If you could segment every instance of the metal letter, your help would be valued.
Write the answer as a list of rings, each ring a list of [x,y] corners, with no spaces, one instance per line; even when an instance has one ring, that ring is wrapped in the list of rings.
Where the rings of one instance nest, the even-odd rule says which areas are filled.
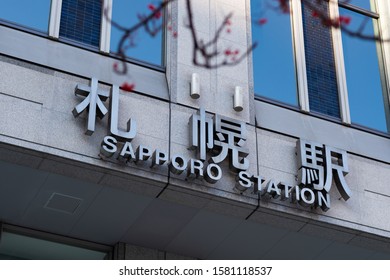
[[[95,78],[91,78],[90,86],[87,86],[78,84],[75,89],[75,95],[85,97],[83,101],[74,108],[72,112],[74,117],[78,117],[84,110],[88,108],[88,122],[86,134],[91,136],[95,130],[95,122],[96,116],[102,119],[106,115],[108,111],[102,102],[102,100],[104,101],[108,98],[109,94],[107,91],[102,91],[98,89],[98,80]],[[98,107],[98,111],[97,112],[96,107]]]
[[[253,193],[255,194],[259,194],[263,196],[266,190],[262,188],[262,184],[265,182],[265,178],[259,175],[255,175],[257,176],[253,176],[252,178],[254,182],[254,189]]]
[[[298,180],[302,186],[308,186],[320,191],[324,189],[324,176],[325,172],[324,165],[325,165],[324,161],[325,155],[323,145],[318,143],[306,141],[306,140],[299,139],[297,142],[297,148],[300,171],[298,174],[299,176]]]
[[[348,166],[347,155],[346,151],[327,146],[325,146],[326,156],[326,160],[327,174],[330,174],[325,181],[325,185],[330,189],[331,183],[331,175],[333,175],[336,186],[339,192],[345,201],[351,197],[351,191],[348,185],[345,180],[344,176],[348,174],[349,171]]]
[[[325,193],[325,194],[321,192],[317,192],[317,196],[316,207],[320,207],[323,211],[326,211],[330,209],[330,197],[329,193]]]
[[[215,120],[215,127],[216,135],[218,140],[214,140],[214,146],[219,149],[216,149],[219,154],[211,158],[212,163],[221,163],[229,154],[230,160],[230,168],[233,172],[246,171],[249,167],[249,160],[246,158],[249,153],[249,150],[243,147],[246,140],[246,127],[244,122],[240,122],[233,119],[216,115]]]
[[[281,195],[281,191],[280,190],[273,180],[271,179],[267,184],[267,191],[266,191],[268,194],[272,196],[272,198],[277,198]]]
[[[348,174],[347,153],[348,152],[324,145],[299,139],[297,143],[297,149],[300,169],[299,176],[300,185],[302,186],[313,187],[317,192],[322,192],[322,196],[318,195],[319,198],[325,198],[327,192],[329,194],[333,179],[339,192],[344,200],[348,200],[351,196],[351,191],[344,177]],[[323,199],[325,205],[323,205],[326,209],[328,200]]]
[[[129,119],[127,123],[127,131],[123,131],[118,129],[119,117],[119,87],[115,85],[113,85],[111,91],[111,103],[110,126],[110,133],[120,138],[118,140],[125,141],[127,140],[130,141],[136,136],[136,132],[137,128],[136,125],[136,121]]]
[[[114,137],[110,136],[106,136],[103,140],[101,145],[100,154],[104,156],[105,157],[111,157],[115,154],[117,150],[117,145],[116,147],[117,141]]]
[[[203,169],[204,165],[202,161],[193,159],[190,159],[189,164],[189,168],[187,171],[187,177],[192,178],[202,178],[203,176]]]
[[[242,192],[246,191],[248,189],[252,186],[251,177],[251,176],[248,172],[242,171],[237,175],[236,180],[235,188]]]
[[[300,205],[305,206],[311,206],[314,204],[315,200],[315,195],[313,191],[311,189],[307,188],[303,188],[302,190],[301,188],[300,194],[301,200],[299,201]]]
[[[141,145],[137,148],[136,155],[136,162],[141,161],[146,161],[152,156],[152,152],[151,151],[148,147]]]
[[[165,153],[157,149],[156,149],[153,154],[152,157],[152,163],[151,167],[154,167],[156,165],[161,165],[165,163],[168,159],[168,155]]]
[[[194,150],[194,149],[198,148],[199,154],[199,158],[204,161],[206,158],[206,154],[208,150],[212,149],[214,145],[213,130],[213,122],[212,118],[208,117],[207,116],[204,108],[199,108],[199,115],[193,114],[190,118],[190,125],[191,127],[190,132],[190,136],[191,142],[190,149]]]
[[[291,203],[298,203],[296,202],[300,201],[300,190],[299,186],[296,186],[292,188],[290,192],[291,193],[290,200]]]
[[[176,155],[174,155],[171,160],[170,164],[169,165],[170,172],[174,173],[172,174],[180,175],[187,167],[187,162],[183,157]]]
[[[206,169],[205,179],[208,183],[213,184],[214,184],[222,178],[222,171],[220,167],[217,165],[212,163],[208,165]]]
[[[286,183],[282,182],[280,182],[277,187],[281,189],[281,201],[288,200],[286,199],[290,198],[290,195],[294,187]]]
[[[121,150],[119,157],[120,160],[125,161],[135,160],[136,159],[132,145],[130,142],[125,142],[125,143],[122,149]]]

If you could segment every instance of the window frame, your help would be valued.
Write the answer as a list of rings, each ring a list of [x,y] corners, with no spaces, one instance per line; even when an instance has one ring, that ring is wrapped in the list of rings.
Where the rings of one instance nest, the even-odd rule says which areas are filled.
[[[109,19],[112,15],[113,0],[104,0],[102,10],[101,20],[100,41],[98,51],[102,53],[111,57],[120,59],[119,57],[110,51],[111,29],[111,23]],[[61,16],[62,6],[62,0],[51,0],[51,8],[49,18],[49,37],[56,40],[60,39],[59,35],[60,29]],[[135,57],[126,57],[126,62],[128,62],[142,66],[150,69],[164,72],[166,67],[166,33],[164,27],[161,32],[162,32],[162,43],[161,50],[162,54],[161,59],[162,57],[161,65],[152,64],[146,61],[140,60]],[[108,18],[103,14],[106,9]],[[165,15],[162,19],[165,20]],[[80,45],[86,45],[81,43],[80,43]]]
[[[339,93],[340,111],[342,123],[349,126],[361,127],[368,131],[376,131],[378,130],[352,123],[350,109],[347,82],[346,75],[344,54],[341,29],[336,27],[332,27],[333,49],[334,47],[337,82]],[[388,22],[390,22],[390,7],[387,2],[387,0],[373,0],[376,12],[369,12],[364,9],[358,7],[351,4],[342,3],[338,0],[329,0],[330,16],[332,20],[336,20],[340,17],[339,8],[346,8],[358,13],[365,14],[370,17],[377,19],[378,23],[376,27],[378,30],[378,35],[382,38],[390,38],[390,31]],[[377,42],[379,45],[380,53],[378,57],[380,68],[380,74],[383,94],[387,94],[387,102],[385,102],[385,115],[387,127],[387,132],[382,132],[389,134],[390,130],[389,110],[390,90],[389,71],[388,66],[390,62],[390,47],[389,42]]]
[[[109,260],[112,259],[113,247],[108,245],[101,244],[96,242],[78,239],[64,236],[52,233],[45,232],[20,226],[4,223],[0,223],[0,240],[3,233],[15,235],[22,237],[37,239],[43,242],[51,242],[57,244],[66,246],[70,246],[76,249],[80,249],[89,250],[105,254],[105,260]]]
[[[0,45],[0,50],[2,55],[46,67],[53,70],[84,78],[97,77],[100,83],[121,85],[123,83],[128,81],[129,75],[114,75],[113,70],[113,65],[118,61],[118,57],[112,54],[107,54],[100,51],[98,47],[94,47],[72,40],[61,37],[59,37],[59,28],[62,4],[62,0],[52,0],[49,10],[49,32],[40,32],[33,29],[14,24],[5,20],[0,20],[0,37],[3,39]],[[169,71],[170,63],[165,67],[134,61],[128,58],[125,62],[132,79],[137,81],[136,93],[167,101],[171,99],[168,86],[167,78]],[[163,33],[164,53],[164,59],[169,58],[168,53],[166,50],[169,42],[166,38],[166,33]],[[25,44],[15,44],[15,42],[28,42],[29,47],[27,49]],[[90,65],[99,65],[99,67],[90,67]]]
[[[61,18],[62,6],[63,0],[51,0],[51,10],[49,18],[49,37],[58,40],[59,38]],[[104,15],[104,9],[108,9],[108,13],[111,14],[112,0],[104,0],[102,9],[101,22],[100,38],[99,51],[103,53],[109,53],[109,40],[111,31],[108,27],[108,21]]]
[[[45,31],[36,28],[25,24],[12,21],[12,20],[0,18],[0,25],[3,25],[12,28],[20,30],[39,36],[43,37],[47,37],[50,31],[50,24],[52,12],[51,13],[52,5],[52,1],[55,1],[53,0],[49,0],[50,2],[50,6],[48,10],[48,19],[47,30]]]
[[[389,1],[378,0],[376,2],[378,11],[380,12],[379,24],[379,28],[383,38],[390,38],[390,5]],[[388,102],[387,106],[388,112],[390,109],[390,80],[389,75],[390,71],[389,66],[390,68],[390,40],[381,44],[383,57],[383,65],[384,69],[383,70],[386,77],[385,81],[387,88],[387,96]],[[390,127],[388,127],[389,131],[390,133]],[[387,121],[390,123],[390,120]],[[390,126],[390,124],[387,125]]]
[[[113,0],[104,0],[104,5],[102,11],[107,10],[107,14],[108,18],[102,13],[102,23],[101,38],[100,51],[114,58],[123,59],[114,52],[111,52],[111,32],[112,28],[110,19],[112,19],[113,5]],[[139,59],[136,57],[126,56],[125,59],[128,62],[142,66],[148,68],[160,71],[165,71],[166,65],[166,55],[167,57],[166,48],[166,42],[167,44],[166,35],[166,29],[167,28],[162,28],[160,32],[161,32],[161,65],[154,64],[150,62]],[[163,22],[163,27],[167,26],[165,23],[166,19],[165,12],[163,12],[162,20]]]
[[[292,0],[290,1],[292,12],[291,21],[294,51],[296,67],[296,74],[298,94],[298,103],[301,111],[309,113],[310,112],[309,99],[306,63],[306,59],[304,39],[303,22],[303,18],[301,2],[300,0]]]
[[[303,25],[302,11],[301,4],[300,0],[289,0],[290,2],[291,11],[290,22],[292,39],[292,52],[294,57],[295,77],[296,81],[297,91],[298,106],[296,107],[292,105],[287,104],[282,101],[262,96],[255,96],[255,98],[264,99],[268,102],[277,104],[281,104],[292,109],[296,108],[301,111],[308,113],[310,112],[308,94],[308,88],[306,70],[306,60],[304,40]],[[253,83],[255,79],[252,71]],[[252,11],[251,13],[251,19],[252,17]]]
[[[342,31],[338,27],[331,26],[331,36],[333,43],[334,58],[338,90],[338,94],[340,110],[340,119],[336,121],[333,117],[310,111],[306,66],[304,36],[303,22],[301,0],[290,0],[292,13],[291,20],[294,59],[295,61],[297,90],[298,90],[298,100],[299,108],[291,106],[277,100],[255,95],[256,99],[292,110],[299,111],[331,121],[371,133],[388,136],[390,133],[390,54],[390,41],[378,42],[381,54],[378,58],[381,69],[380,73],[381,77],[382,87],[386,90],[383,94],[388,94],[385,97],[385,114],[387,126],[387,132],[380,131],[369,127],[353,123],[351,119],[350,109],[344,60],[344,55],[342,43]],[[374,0],[376,10],[371,16],[379,15],[378,20],[377,28],[381,38],[390,38],[390,2],[387,0]],[[339,19],[339,4],[340,0],[324,0],[329,2],[329,14],[332,20]],[[341,7],[347,6],[351,6],[351,4],[340,4]],[[252,71],[252,80],[254,84],[255,78]],[[357,10],[365,10],[355,6]]]

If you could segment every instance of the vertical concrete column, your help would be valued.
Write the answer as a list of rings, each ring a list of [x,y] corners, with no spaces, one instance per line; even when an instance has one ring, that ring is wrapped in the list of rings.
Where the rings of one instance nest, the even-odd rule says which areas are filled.
[[[218,40],[207,49],[211,52],[217,50],[219,54],[209,61],[210,68],[204,67],[205,60],[200,53],[194,53],[194,38],[188,26],[188,9],[186,1],[177,1],[170,6],[171,21],[173,30],[177,29],[177,37],[172,36],[172,32],[167,32],[168,60],[167,70],[172,102],[195,108],[203,107],[206,111],[223,115],[250,123],[250,108],[249,103],[253,101],[253,93],[250,97],[248,57],[246,55],[241,62],[234,66],[224,66],[214,67],[226,61],[231,63],[245,53],[248,47],[248,21],[247,0],[228,1],[218,0],[198,0],[192,2],[193,20],[198,44],[205,44],[214,38],[227,15],[232,13],[232,17],[219,34]],[[233,95],[237,86],[241,87],[244,95],[243,109],[240,113],[233,109]],[[190,97],[190,83],[193,73],[199,74],[200,96],[197,100]],[[197,62],[202,65],[194,65],[194,55],[197,55]],[[238,55],[226,55],[230,52]]]

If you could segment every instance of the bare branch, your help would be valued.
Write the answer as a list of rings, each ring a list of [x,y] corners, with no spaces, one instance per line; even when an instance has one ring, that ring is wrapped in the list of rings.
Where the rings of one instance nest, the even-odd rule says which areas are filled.
[[[256,44],[251,45],[243,54],[239,55],[239,49],[232,52],[227,53],[228,50],[222,51],[218,49],[217,45],[223,32],[227,26],[231,24],[231,20],[233,16],[233,13],[230,13],[224,17],[224,19],[216,31],[212,39],[204,44],[203,40],[199,40],[196,32],[192,7],[191,0],[186,0],[186,4],[188,21],[188,27],[190,30],[193,41],[194,46],[193,51],[193,64],[197,66],[203,67],[207,69],[215,69],[222,66],[233,66],[238,64],[248,56],[253,50],[256,46]],[[223,57],[219,63],[217,57]]]
[[[112,26],[122,31],[123,33],[118,44],[116,53],[119,57],[121,61],[121,67],[118,66],[118,64],[114,64],[114,71],[118,74],[125,75],[128,71],[126,61],[126,49],[136,46],[134,39],[134,35],[139,29],[144,28],[147,34],[153,37],[157,35],[162,29],[164,24],[162,22],[157,25],[157,20],[161,19],[163,10],[170,2],[177,1],[175,0],[163,0],[157,7],[149,5],[149,9],[151,12],[146,16],[139,14],[138,17],[139,21],[134,25],[128,28],[119,24],[118,22],[114,21],[109,17],[108,12],[109,8],[105,8],[103,12],[106,19],[110,22]],[[126,42],[127,40],[130,44],[126,46]],[[104,0],[102,0],[102,5],[104,5]]]
[[[339,16],[339,18],[331,18],[328,13],[327,13],[321,9],[321,4],[325,1],[321,0],[316,0],[314,5],[310,0],[300,0],[304,5],[311,10],[314,17],[318,17],[323,25],[336,28],[340,28],[343,32],[349,35],[349,36],[359,38],[364,40],[381,41],[381,42],[386,41],[378,35],[371,35],[363,33],[364,29],[367,24],[369,19],[367,18],[361,23],[357,29],[353,29],[349,27],[350,18]],[[341,3],[349,4],[351,0],[345,0]]]
[[[257,46],[256,42],[244,51],[227,49],[221,50],[218,46],[221,38],[225,31],[229,31],[233,18],[233,13],[227,14],[216,30],[211,39],[207,41],[199,37],[195,27],[195,20],[192,7],[192,0],[185,0],[187,15],[188,27],[193,41],[192,58],[193,64],[208,69],[215,69],[219,67],[230,66],[235,66],[244,60],[253,50]],[[177,37],[177,32],[173,31],[171,25],[167,22],[160,21],[164,9],[168,4],[179,0],[163,0],[156,6],[149,4],[148,6],[150,13],[146,15],[138,14],[138,22],[134,25],[130,27],[125,27],[109,18],[108,9],[104,9],[104,16],[110,21],[112,26],[123,32],[117,47],[117,54],[121,61],[121,68],[118,64],[114,64],[114,72],[124,75],[128,72],[126,61],[126,51],[136,46],[135,36],[142,27],[149,36],[156,36],[166,24],[167,30],[171,31],[173,36]],[[325,26],[339,28],[344,32],[350,36],[366,40],[385,41],[377,35],[372,35],[364,34],[364,29],[368,23],[367,19],[363,21],[357,29],[352,29],[349,24],[351,18],[343,16],[334,19],[330,17],[327,11],[323,9],[324,0],[301,0],[301,3],[311,11],[313,16],[317,18]],[[284,14],[290,14],[290,0],[273,0],[265,2],[266,8]],[[266,23],[266,18],[261,18],[258,23],[262,25]],[[345,4],[350,4],[350,0],[339,1]]]

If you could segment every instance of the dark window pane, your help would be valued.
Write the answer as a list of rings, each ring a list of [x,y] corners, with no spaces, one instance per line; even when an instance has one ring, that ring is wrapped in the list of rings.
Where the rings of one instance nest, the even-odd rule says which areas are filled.
[[[256,95],[273,99],[296,106],[298,105],[297,88],[292,40],[291,21],[289,14],[281,14],[267,7],[265,1],[260,0],[256,1],[251,1],[252,21],[252,41],[259,43],[253,53],[254,90]],[[268,21],[264,24],[258,24],[263,18]]]
[[[131,38],[131,40],[126,40],[125,46],[127,46],[126,52],[126,56],[157,65],[162,65],[162,31],[158,32],[154,37],[147,33],[144,28],[140,28]],[[113,0],[112,20],[124,27],[128,28],[139,22],[137,14],[142,14],[147,15],[152,12],[148,8],[148,4],[153,3],[153,1],[145,1]],[[122,36],[124,32],[112,26],[111,33],[111,37],[110,46],[111,52],[116,53]],[[156,24],[161,26],[162,16],[158,19],[156,19]]]
[[[93,46],[98,47],[100,42],[100,30],[102,14],[101,9],[101,1],[93,0],[63,0],[62,6],[60,30],[60,36]]]
[[[29,0],[0,0],[0,18],[11,22],[35,29],[47,33],[48,31],[48,26],[50,10],[50,0],[37,0],[33,1]]]
[[[338,90],[333,47],[331,32],[331,28],[322,24],[318,17],[313,17],[313,12],[306,6],[302,4],[303,14],[304,34],[305,48],[309,101],[310,111],[324,114],[333,117],[340,118]],[[321,7],[321,13],[328,14],[328,3],[324,1]],[[317,5],[316,0],[311,0],[313,4]]]
[[[343,34],[343,44],[345,65],[350,109],[352,122],[383,131],[387,131],[386,122],[384,100],[384,96],[382,89],[377,51],[377,42],[353,37]],[[354,13],[344,9],[340,9],[340,14],[351,17],[350,29],[357,31],[362,21],[366,21],[366,25],[363,33],[369,35],[374,33],[374,28],[373,24],[376,20]]]
[[[43,260],[60,260],[69,259],[80,260],[84,259],[88,260],[103,259],[107,253],[75,246],[42,239],[13,233],[5,231],[2,234],[2,239],[0,245],[0,260],[4,259],[7,260],[28,259]]]

